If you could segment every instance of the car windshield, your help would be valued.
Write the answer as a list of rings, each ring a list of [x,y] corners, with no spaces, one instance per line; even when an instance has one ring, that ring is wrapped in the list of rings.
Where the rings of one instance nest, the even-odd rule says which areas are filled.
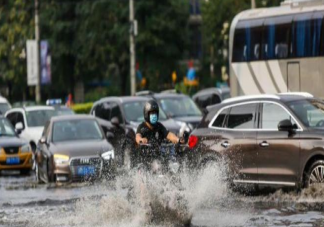
[[[15,132],[12,126],[9,121],[5,118],[0,118],[0,137],[3,136],[8,136],[12,137],[16,136]]]
[[[292,110],[295,113],[305,126],[312,128],[324,128],[324,102],[317,100],[301,100],[299,101],[295,101],[290,103],[289,106]]]
[[[182,97],[176,98],[172,97],[174,98],[163,98],[159,100],[162,108],[170,117],[176,117],[195,116],[202,116],[202,114],[200,110],[192,100],[188,97]]]
[[[135,102],[131,102],[123,104],[124,111],[126,116],[126,120],[129,122],[133,121],[134,122],[140,122],[144,121],[144,117],[143,112],[144,106],[146,102],[147,101],[139,101]],[[165,114],[161,109],[159,112],[159,120],[166,120],[167,118]]]
[[[9,105],[6,103],[0,103],[0,114],[5,114],[7,110],[8,111],[10,109]]]
[[[67,141],[86,140],[102,140],[103,138],[100,128],[98,124],[95,120],[87,119],[84,119],[80,120],[68,120],[56,122],[53,125],[53,141],[54,143]]]
[[[49,121],[51,117],[56,115],[55,111],[53,110],[48,109],[46,110],[40,110],[26,111],[26,113],[27,125],[30,127],[43,127],[47,121]]]

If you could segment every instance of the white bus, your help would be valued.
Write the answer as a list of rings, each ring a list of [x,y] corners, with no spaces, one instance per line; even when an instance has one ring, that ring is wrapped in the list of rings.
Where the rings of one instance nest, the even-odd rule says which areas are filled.
[[[286,0],[279,7],[265,8],[244,11],[236,16],[231,24],[230,37],[230,83],[232,96],[259,94],[265,93],[272,94],[286,92],[300,92],[300,91],[312,93],[314,96],[324,98],[324,30],[323,26],[324,12],[324,0],[296,0]]]

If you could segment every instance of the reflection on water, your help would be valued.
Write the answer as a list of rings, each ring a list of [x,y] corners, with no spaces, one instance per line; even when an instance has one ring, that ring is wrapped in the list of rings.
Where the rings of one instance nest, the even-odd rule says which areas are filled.
[[[319,185],[298,192],[294,191],[286,192],[279,190],[273,193],[248,195],[232,192],[223,181],[223,172],[218,166],[210,166],[202,171],[192,171],[186,170],[178,176],[168,177],[163,177],[135,171],[127,175],[117,177],[115,182],[100,182],[64,185],[36,185],[34,176],[14,177],[0,177],[0,226],[119,226],[222,226],[247,226],[251,227],[268,226],[324,226],[324,187]]]

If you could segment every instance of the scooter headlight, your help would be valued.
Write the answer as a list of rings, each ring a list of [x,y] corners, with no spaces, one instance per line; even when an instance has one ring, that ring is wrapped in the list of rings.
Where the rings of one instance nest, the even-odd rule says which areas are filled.
[[[109,160],[114,159],[114,150],[110,150],[110,151],[105,152],[101,155],[104,160]]]

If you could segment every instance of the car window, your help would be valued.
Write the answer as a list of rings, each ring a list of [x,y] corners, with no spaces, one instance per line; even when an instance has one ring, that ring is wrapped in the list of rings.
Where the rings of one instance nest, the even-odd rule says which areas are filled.
[[[10,113],[6,116],[7,118],[14,127],[15,127],[15,126],[17,122],[17,112],[13,112],[11,113]]]
[[[30,127],[43,127],[47,121],[49,121],[52,116],[55,116],[55,111],[53,110],[34,110],[32,111],[26,111],[27,125]]]
[[[110,120],[110,116],[111,110],[110,103],[108,102],[104,102],[106,103],[102,103],[97,106],[94,112],[95,112],[95,116],[101,119],[108,121]]]
[[[119,121],[119,123],[123,123],[124,122],[123,119],[121,111],[117,103],[112,103],[111,108],[112,106],[111,110],[111,114],[110,121],[113,117],[117,117]]]
[[[256,106],[258,104],[245,104],[243,105],[237,106],[230,108],[230,112],[228,117],[227,128],[234,129],[253,129],[255,128],[254,123],[255,122]]]
[[[24,118],[22,113],[18,112],[17,114],[17,118],[16,123],[22,123],[23,127],[24,130],[25,126],[25,123]]]
[[[200,110],[197,106],[193,101],[193,100],[187,97],[179,97],[175,98],[161,98],[159,101],[163,111],[172,117],[177,117],[196,116],[202,116],[202,114]]]
[[[263,103],[263,105],[261,117],[261,125],[262,129],[265,129],[278,130],[278,125],[280,121],[285,120],[290,120],[294,126],[295,123],[296,124],[291,117],[291,115],[284,109],[280,106],[276,104],[272,103]]]
[[[229,109],[226,109],[222,110],[214,121],[212,125],[214,127],[219,127],[217,128],[223,127],[224,121]]]
[[[0,115],[3,114],[7,113],[5,112],[8,111],[10,109],[9,105],[6,103],[0,103]]]
[[[124,111],[126,120],[129,122],[139,122],[144,121],[143,109],[145,105],[146,101],[134,101],[132,102],[128,102],[123,104]],[[167,118],[164,112],[160,108],[159,115],[159,120],[161,120],[162,121],[167,119]]]
[[[103,136],[101,132],[100,127],[96,121],[92,120],[83,119],[81,120],[70,120],[55,122],[53,125],[52,139],[54,143],[57,142],[69,141],[88,140],[102,140]]]

